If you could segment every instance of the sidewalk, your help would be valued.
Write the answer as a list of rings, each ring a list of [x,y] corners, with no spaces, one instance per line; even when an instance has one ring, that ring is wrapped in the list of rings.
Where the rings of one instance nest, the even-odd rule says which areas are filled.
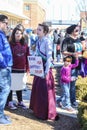
[[[80,130],[80,125],[77,118],[75,117],[77,117],[77,113],[69,113],[66,111],[62,109],[58,108],[58,106],[56,106],[56,109],[59,114],[60,118],[61,119],[57,121],[53,121],[45,120],[46,121],[40,120],[31,113],[33,112],[29,109],[26,110],[19,108],[17,110],[13,110],[7,109],[5,111],[6,115],[10,116],[11,120],[12,120],[12,124],[10,125],[4,126],[0,126],[0,130],[25,130],[23,129],[28,130],[38,130],[36,129],[41,130]],[[27,87],[26,91],[23,91],[23,98],[24,102],[27,107],[28,108],[29,108],[30,98],[32,86],[33,77],[31,76],[29,76],[28,89]],[[15,92],[13,94],[13,100],[16,101],[17,101],[17,98]],[[55,81],[55,91],[56,89],[56,85],[58,88],[58,82]],[[56,74],[56,69],[53,69],[53,72],[55,76]],[[57,95],[59,95],[59,93],[57,93],[56,97],[56,101],[58,97]],[[59,89],[58,91],[60,92]]]
[[[69,116],[74,118],[78,118],[77,117],[78,110],[75,108],[74,107],[75,111],[71,112],[68,111],[57,106],[56,105],[57,112],[63,115]],[[56,96],[56,101],[57,99],[57,98],[60,96]]]
[[[58,113],[64,115],[69,116],[74,118],[78,118],[77,117],[78,110],[77,109],[73,112],[69,112],[66,110],[62,109],[57,106],[56,105],[56,109]],[[26,106],[29,107],[30,98],[31,92],[32,91],[28,89],[25,91],[23,91],[23,99]],[[15,102],[16,100],[16,96],[14,91],[13,98]],[[56,101],[58,97],[56,94]]]
[[[29,84],[29,87],[28,86],[26,91],[23,91],[23,100],[24,100],[24,102],[29,109],[29,102],[30,102],[31,89],[29,89],[29,87],[32,88],[32,79],[31,82],[30,81],[31,78],[32,78],[32,76],[29,77],[29,82],[30,84]],[[72,112],[69,112],[65,110],[60,108],[58,106],[56,106],[56,109],[58,113],[62,115],[65,115],[70,117],[77,118],[77,113],[78,113],[78,110],[76,109],[73,113]],[[54,63],[54,67],[57,68],[57,67],[61,67],[64,64],[61,62],[58,63],[58,62],[56,62]],[[16,101],[16,96],[14,91],[13,99],[14,99],[14,101]],[[53,72],[54,73],[54,78],[57,78],[55,77],[55,71],[56,71],[56,69],[54,69],[54,72]],[[59,94],[56,95],[56,101],[59,96],[58,96]],[[56,89],[60,89],[58,87]],[[56,90],[60,92],[59,90]],[[56,81],[55,81],[56,84]],[[57,84],[58,84],[58,81]],[[30,77],[31,77],[31,78]],[[58,78],[58,77],[57,77]]]

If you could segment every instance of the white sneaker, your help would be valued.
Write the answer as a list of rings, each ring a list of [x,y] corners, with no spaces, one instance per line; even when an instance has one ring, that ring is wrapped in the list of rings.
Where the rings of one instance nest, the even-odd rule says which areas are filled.
[[[18,107],[20,107],[24,109],[28,109],[27,108],[23,102],[21,101],[22,102],[18,102]]]
[[[69,108],[65,108],[66,110],[70,112],[74,112],[76,110],[74,108],[70,107]]]
[[[10,108],[12,110],[16,110],[17,108],[13,103],[11,100],[8,104],[8,108]]]

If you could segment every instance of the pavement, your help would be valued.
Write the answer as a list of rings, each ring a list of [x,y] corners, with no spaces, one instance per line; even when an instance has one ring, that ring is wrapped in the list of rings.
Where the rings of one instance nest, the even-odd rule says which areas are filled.
[[[69,116],[74,118],[78,118],[77,117],[78,110],[76,108],[75,111],[71,112],[69,112],[66,110],[58,107],[56,103],[56,109],[58,113],[64,115]],[[31,89],[29,89],[29,87],[26,87],[25,91],[24,89],[23,92],[23,100],[26,106],[29,108],[30,99],[31,93]],[[54,62],[54,68],[59,67],[63,65],[63,62]],[[17,100],[16,96],[15,91],[13,94],[13,99],[15,103],[17,101],[16,98]],[[56,101],[59,97],[58,94],[57,96],[56,94]],[[31,85],[32,85],[32,84],[31,83]],[[30,87],[30,88],[31,88],[32,87]]]
[[[78,110],[76,108],[75,111],[71,112],[68,112],[67,110],[60,108],[56,105],[56,109],[58,113],[64,115],[69,116],[74,118],[78,118],[77,117]],[[25,89],[27,90],[23,90],[23,100],[25,104],[27,107],[28,109],[29,107],[30,100],[31,90],[28,88]],[[13,98],[14,102],[18,101],[16,99],[16,95],[14,91],[13,96]],[[56,96],[56,100],[57,100],[59,96],[57,94]]]
[[[68,111],[57,106],[56,105],[57,112],[61,114],[75,118],[77,118],[78,111],[79,110],[75,108],[75,111],[71,112]],[[54,61],[54,68],[61,67],[62,67],[64,63],[62,62],[60,62]],[[56,101],[59,97],[58,94],[57,96],[56,94]],[[77,102],[79,102],[78,100]]]
[[[62,62],[53,61],[55,62],[52,64],[54,64],[54,68],[63,66],[64,63]]]

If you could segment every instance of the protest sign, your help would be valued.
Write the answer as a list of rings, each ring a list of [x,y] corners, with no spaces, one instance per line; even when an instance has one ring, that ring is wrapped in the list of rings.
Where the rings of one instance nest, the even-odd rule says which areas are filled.
[[[40,77],[44,77],[44,73],[43,66],[42,58],[39,56],[28,56],[28,59],[30,72],[31,75],[35,75]]]

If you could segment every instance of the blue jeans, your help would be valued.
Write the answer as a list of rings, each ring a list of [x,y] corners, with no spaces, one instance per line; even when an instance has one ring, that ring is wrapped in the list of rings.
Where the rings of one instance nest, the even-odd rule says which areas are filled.
[[[60,54],[57,54],[57,62],[60,62],[61,56]]]
[[[0,69],[0,116],[1,118],[4,114],[4,110],[7,99],[8,95],[10,91],[11,81],[11,70],[6,68],[4,69]]]
[[[54,43],[53,46],[54,58],[55,60],[56,58],[56,52],[57,54],[56,49],[57,44]]]
[[[70,84],[70,100],[72,104],[75,102],[76,102],[76,89],[75,85],[76,83],[76,79],[74,82],[73,80]],[[76,76],[77,78],[78,74],[78,70],[74,69],[73,69],[71,73],[71,76]]]
[[[71,106],[70,99],[70,83],[62,83],[61,86],[62,93],[61,96],[57,101],[61,102],[59,101],[61,101],[64,107],[69,108]]]

